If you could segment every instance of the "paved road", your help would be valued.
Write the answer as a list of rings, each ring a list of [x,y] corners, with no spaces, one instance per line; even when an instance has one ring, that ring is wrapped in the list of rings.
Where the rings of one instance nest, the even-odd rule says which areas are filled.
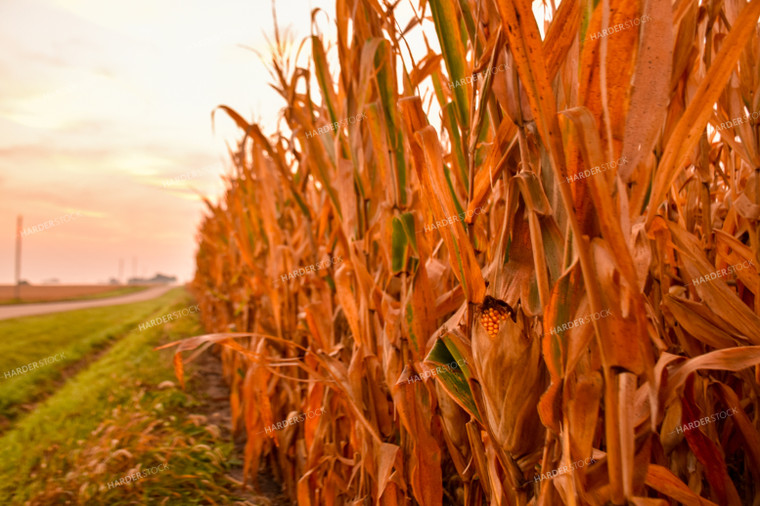
[[[127,295],[86,301],[54,302],[28,304],[8,305],[0,306],[0,320],[21,317],[62,312],[81,309],[133,303],[152,299],[161,296],[175,286],[164,285],[149,288],[140,292]]]

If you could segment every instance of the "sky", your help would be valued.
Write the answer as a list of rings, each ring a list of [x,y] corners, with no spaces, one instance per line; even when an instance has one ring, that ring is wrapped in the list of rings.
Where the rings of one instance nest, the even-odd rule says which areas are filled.
[[[56,278],[62,284],[106,283],[112,278],[151,277],[156,273],[178,276],[180,283],[193,279],[197,229],[206,211],[203,195],[216,203],[224,188],[222,176],[229,171],[228,146],[234,146],[242,134],[222,111],[216,115],[212,130],[211,111],[223,103],[262,125],[265,133],[273,133],[284,102],[269,85],[270,76],[259,55],[269,55],[273,32],[271,0],[133,0],[126,2],[95,0],[0,0],[0,103],[0,284],[15,283],[14,268],[17,216],[23,216],[20,278],[36,285]],[[311,33],[311,10],[320,7],[326,15],[316,16],[319,31],[334,41],[334,0],[276,0],[279,27],[289,30],[295,45]],[[420,34],[414,31],[407,38],[416,55],[427,53]],[[402,0],[396,11],[401,20],[411,13],[408,0]],[[432,24],[425,29],[432,50],[439,51]],[[541,0],[534,0],[534,12],[539,16]],[[327,60],[336,63],[331,50]]]
[[[211,111],[220,104],[228,105],[248,119],[262,121],[266,131],[272,133],[283,101],[268,85],[269,75],[256,51],[266,56],[273,30],[270,0],[173,1],[169,0],[133,0],[127,3],[95,0],[1,0],[0,7],[0,115],[0,284],[13,283],[17,215],[23,218],[21,278],[35,284],[56,278],[66,284],[105,282],[118,277],[123,262],[122,281],[131,276],[176,275],[182,283],[193,278],[197,230],[206,209],[199,195],[209,196],[214,203],[223,190],[221,175],[228,171],[227,152],[241,134],[223,112],[216,114],[212,132]],[[331,0],[278,0],[276,6],[280,27],[290,27],[297,41],[310,34],[310,9],[320,7],[331,13]],[[36,232],[27,228],[52,220],[54,225]],[[323,16],[323,29],[331,28]]]

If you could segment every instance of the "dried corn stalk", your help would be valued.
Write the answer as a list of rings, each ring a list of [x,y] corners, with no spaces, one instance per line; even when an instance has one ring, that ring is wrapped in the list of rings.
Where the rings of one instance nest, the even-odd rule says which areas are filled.
[[[183,343],[178,351],[218,342],[231,388],[235,425],[247,432],[246,475],[252,480],[263,461],[272,466],[299,505],[380,504],[594,504],[760,504],[759,315],[760,116],[760,1],[563,0],[548,22],[537,20],[526,0],[420,0],[414,21],[396,20],[393,5],[369,0],[337,0],[337,69],[328,69],[324,38],[312,35],[310,64],[304,69],[290,62],[279,39],[271,62],[274,85],[287,104],[282,116],[289,129],[268,137],[228,107],[221,107],[245,133],[233,156],[237,169],[219,206],[214,204],[200,230],[195,288],[207,329],[217,333]],[[442,53],[412,51],[402,36],[432,23]],[[319,408],[326,414],[272,431],[270,425]],[[441,131],[434,128],[423,105],[433,99],[440,106]]]

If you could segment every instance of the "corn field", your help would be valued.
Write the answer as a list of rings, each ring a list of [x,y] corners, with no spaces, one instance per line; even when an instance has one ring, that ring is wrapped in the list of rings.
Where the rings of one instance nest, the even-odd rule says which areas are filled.
[[[335,0],[335,41],[317,32],[291,49],[276,28],[269,69],[283,105],[278,131],[269,135],[227,105],[216,109],[236,122],[242,135],[230,154],[235,169],[218,204],[210,203],[198,235],[197,271],[193,286],[208,334],[176,343],[175,368],[181,381],[186,351],[218,347],[229,386],[234,428],[246,434],[245,477],[250,487],[262,467],[271,469],[298,505],[714,505],[760,505],[760,89],[760,0],[566,0],[545,5],[548,16],[537,16],[528,0],[417,0],[412,19],[397,18],[397,3],[375,0]],[[411,33],[425,38],[425,45],[406,43]]]

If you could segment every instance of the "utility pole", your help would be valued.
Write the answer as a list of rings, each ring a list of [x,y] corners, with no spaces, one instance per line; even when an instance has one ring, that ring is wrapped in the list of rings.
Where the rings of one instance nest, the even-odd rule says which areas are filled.
[[[119,274],[118,278],[119,284],[124,284],[124,279],[123,275],[124,269],[124,259],[120,257],[119,264]]]
[[[15,281],[16,283],[14,292],[14,296],[16,299],[20,299],[20,286],[21,250],[22,230],[22,226],[23,220],[22,215],[18,215],[17,220],[16,246],[15,265]]]

